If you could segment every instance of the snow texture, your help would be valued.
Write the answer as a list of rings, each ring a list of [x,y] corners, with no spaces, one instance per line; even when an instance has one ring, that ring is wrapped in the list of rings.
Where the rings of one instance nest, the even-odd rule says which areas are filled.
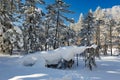
[[[101,60],[96,60],[97,62],[98,67],[93,69],[93,71],[91,71],[88,69],[84,67],[84,63],[82,59],[79,58],[79,66],[74,65],[72,69],[61,70],[57,69],[46,68],[43,66],[41,65],[45,65],[43,63],[43,59],[41,58],[39,58],[39,62],[35,62],[38,63],[31,67],[26,67],[22,65],[21,65],[20,61],[24,60],[22,59],[24,58],[20,56],[12,56],[6,55],[8,56],[2,55],[0,55],[0,80],[119,80],[120,78],[120,56],[111,56],[101,57]],[[35,53],[35,55],[31,54],[29,56],[34,56],[31,59],[36,61],[36,58],[34,57],[40,57],[39,53]],[[28,56],[26,56],[25,55],[24,59],[27,58],[28,61]]]

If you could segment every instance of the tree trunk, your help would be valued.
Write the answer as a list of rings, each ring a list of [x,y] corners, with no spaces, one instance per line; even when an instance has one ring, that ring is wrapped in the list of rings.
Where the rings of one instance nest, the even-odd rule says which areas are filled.
[[[57,39],[59,39],[59,34],[58,30],[59,26],[59,9],[57,13],[57,18],[56,29],[55,38],[55,42],[53,48],[55,49],[59,47],[59,43]]]
[[[49,33],[49,27],[50,29],[48,21],[46,25],[47,27],[45,33],[46,38],[45,49],[46,50],[48,50],[48,46],[47,48],[48,45],[48,42],[47,41]]]
[[[103,48],[104,48],[104,55],[107,55],[108,45],[106,43]]]
[[[78,56],[79,58],[78,54],[76,55],[77,61],[77,67],[78,65]]]
[[[112,52],[112,45],[113,47],[112,42],[112,26],[110,26],[110,47],[111,57],[113,55]]]

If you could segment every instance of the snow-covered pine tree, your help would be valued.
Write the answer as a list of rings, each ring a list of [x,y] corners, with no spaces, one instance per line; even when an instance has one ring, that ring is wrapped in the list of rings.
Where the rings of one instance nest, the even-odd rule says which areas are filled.
[[[50,48],[53,49],[54,42],[55,36],[55,30],[56,24],[55,26],[56,22],[56,18],[54,12],[53,14],[53,10],[51,6],[52,5],[48,5],[46,8],[47,12],[45,16],[44,24],[45,30],[45,40],[46,38],[45,43],[45,50],[49,50]]]
[[[111,28],[113,29],[112,34],[113,44],[113,48],[116,48],[118,53],[119,54],[115,54],[115,55],[119,55],[120,54],[119,50],[120,52],[120,23],[119,19],[114,18],[116,19],[114,19],[115,23],[114,26]],[[114,55],[114,54],[113,53],[113,55]]]
[[[101,11],[100,13],[101,9],[99,6],[94,13],[95,18],[96,22],[96,43],[99,47],[100,45],[100,27],[102,20],[99,18],[103,18],[99,15],[101,15]]]
[[[109,35],[109,41],[108,41],[110,49],[111,55],[112,56],[113,55],[112,51],[113,53],[112,49],[113,45],[113,36],[112,38],[113,34],[113,26],[114,28],[116,23],[114,19],[110,17],[111,18],[107,18],[106,24],[105,24],[107,27]]]
[[[83,27],[80,32],[80,37],[82,38],[81,41],[81,45],[86,46],[91,46],[89,45],[93,44],[93,40],[94,28],[94,19],[92,11],[91,12],[91,9],[85,17],[83,21],[83,23],[82,27]]]
[[[96,48],[96,52],[98,55],[99,56],[100,51],[99,51],[101,47],[101,40],[100,42],[101,38],[101,36],[100,38],[101,34],[100,31],[101,33],[101,26],[105,25],[104,24],[104,19],[103,21],[104,15],[102,12],[101,8],[99,7],[98,6],[95,12],[94,11],[95,24],[95,42],[98,47]]]
[[[94,21],[95,23],[94,19],[95,19],[93,15],[93,11],[92,13],[91,9],[85,17],[83,21],[84,22],[82,26],[84,28],[81,29],[80,36],[82,38],[81,43],[82,46],[91,46],[93,43],[93,39],[94,35],[95,31],[94,33],[95,29],[95,25]],[[95,49],[93,48],[88,48],[87,50],[86,48],[86,52],[85,50],[83,57],[84,55],[85,61],[85,66],[89,68],[91,71],[93,67],[96,66],[95,60],[96,52],[95,54]]]
[[[117,41],[119,54],[120,56],[120,22],[117,23],[116,31],[118,32]]]
[[[24,48],[27,53],[30,52],[34,52],[38,50],[42,50],[41,44],[44,39],[43,38],[44,34],[40,32],[43,32],[43,24],[42,19],[43,13],[41,9],[37,7],[36,8],[36,4],[44,4],[46,3],[42,0],[25,0],[25,3],[24,10],[25,8],[24,12],[25,16],[25,21],[23,25],[24,29],[23,27],[24,42]]]
[[[73,12],[68,10],[68,8],[71,6],[67,4],[62,0],[55,0],[55,3],[48,5],[48,7],[47,8],[52,15],[53,18],[54,16],[53,20],[54,18],[54,22],[53,23],[55,27],[55,32],[54,36],[53,40],[54,38],[54,43],[53,48],[55,49],[59,47],[61,43],[61,39],[60,38],[61,34],[61,30],[67,26],[63,24],[66,22],[64,21],[74,22],[74,20],[73,19],[69,19],[69,18],[63,15],[66,13],[73,13]]]
[[[81,13],[79,17],[79,19],[77,23],[73,24],[70,25],[70,27],[74,32],[74,37],[75,39],[74,40],[76,45],[80,45],[80,41],[81,43],[80,39],[81,41],[80,32],[83,27],[84,21],[83,23],[84,17],[82,13]],[[77,61],[77,67],[78,65],[78,59],[79,55],[77,53],[76,57]]]
[[[0,47],[2,52],[8,54],[12,54],[12,50],[13,48],[10,38],[11,37],[10,34],[9,36],[5,34],[7,34],[8,33],[9,34],[9,31],[11,32],[13,29],[13,23],[12,23],[14,20],[14,18],[12,14],[14,13],[14,10],[15,12],[17,7],[16,4],[16,0],[3,0],[1,1],[0,2],[0,23],[1,27],[0,25],[1,29],[2,32],[1,33],[1,38],[2,38],[1,42],[1,46]]]
[[[61,42],[61,46],[66,46],[75,45],[77,41],[76,38],[77,37],[75,31],[69,27],[65,27],[67,28],[62,29],[61,33],[61,37],[60,37],[62,44]]]
[[[85,23],[83,21],[84,20],[84,17],[82,13],[80,14],[78,22],[75,24],[75,26],[73,25],[73,30],[75,30],[76,33],[76,36],[77,36],[77,45],[80,45],[81,42],[80,32],[81,32],[81,30],[83,28],[83,24]],[[74,28],[76,28],[74,29]],[[76,30],[75,29],[76,29]]]

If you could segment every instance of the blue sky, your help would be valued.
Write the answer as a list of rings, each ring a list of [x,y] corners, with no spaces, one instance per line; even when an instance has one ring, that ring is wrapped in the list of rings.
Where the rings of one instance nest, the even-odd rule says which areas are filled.
[[[75,13],[76,14],[72,14],[68,15],[67,13],[68,17],[73,18],[76,20],[74,21],[78,21],[80,13],[83,13],[84,15],[88,13],[87,12],[90,10],[88,9],[92,9],[94,12],[95,10],[99,5],[101,8],[111,8],[111,7],[116,5],[120,5],[120,0],[64,0],[66,3],[71,5],[72,6],[68,9],[74,11]],[[45,1],[48,5],[48,3],[52,3],[55,1],[53,0],[45,0]]]
[[[87,12],[90,10],[88,9],[92,9],[94,12],[95,10],[99,5],[101,8],[112,8],[112,6],[119,5],[120,5],[120,0],[64,0],[66,3],[71,5],[69,9],[70,10],[74,11],[76,13],[74,14],[67,14],[68,17],[76,19],[75,20],[75,22],[77,22],[79,18],[80,13],[83,13],[84,15],[88,13]],[[52,3],[56,0],[45,0],[45,1],[47,4]]]
[[[99,5],[101,8],[111,8],[112,6],[114,6],[114,5],[120,5],[120,0],[65,0],[68,4],[71,4],[70,10],[71,9],[73,11],[76,13],[73,16],[75,18],[76,21],[78,20],[80,13],[83,13],[86,14],[89,11],[89,9],[92,9],[94,12],[96,8],[97,8]],[[72,15],[71,16],[72,16]]]

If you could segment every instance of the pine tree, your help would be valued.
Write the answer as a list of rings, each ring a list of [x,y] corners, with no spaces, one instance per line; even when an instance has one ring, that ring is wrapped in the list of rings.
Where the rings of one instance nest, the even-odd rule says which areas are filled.
[[[95,32],[94,33],[95,29],[95,20],[93,19],[95,19],[91,10],[90,10],[87,15],[84,19],[83,21],[84,23],[83,24],[83,28],[81,29],[80,36],[82,38],[81,43],[82,46],[91,46],[93,43],[94,34]],[[85,60],[85,66],[89,68],[91,71],[93,67],[96,66],[95,58],[96,56],[96,49],[92,48],[87,48],[89,49],[86,49],[83,56],[84,56]]]
[[[3,53],[12,54],[12,48],[13,50],[12,46],[13,47],[9,37],[10,37],[10,35],[8,36],[6,35],[9,31],[13,29],[13,21],[15,20],[13,15],[12,15],[16,9],[17,8],[16,5],[16,1],[14,0],[2,0],[0,3],[0,24],[3,26],[0,26],[2,30],[2,35],[1,33],[2,41],[1,40],[2,43],[0,47],[1,47],[1,50]]]
[[[94,19],[92,11],[90,10],[85,18],[84,17],[83,23],[83,27],[80,32],[80,37],[82,38],[81,41],[81,45],[85,46],[89,46],[94,43],[93,42],[92,40],[93,38],[94,24]]]
[[[43,39],[43,35],[39,33],[41,32],[40,31],[42,32],[43,29],[42,24],[43,26],[42,22],[42,18],[43,14],[42,10],[41,10],[35,6],[37,5],[35,4],[44,4],[44,1],[40,0],[25,0],[24,15],[25,13],[25,21],[23,25],[24,26],[23,30],[24,36],[24,48],[27,53],[30,52],[34,52],[40,49],[38,48],[41,48],[42,51],[42,49],[40,45],[42,45],[39,43],[42,43],[41,39]]]
[[[65,13],[74,13],[71,11],[67,10],[70,6],[71,5],[67,5],[63,0],[55,0],[55,3],[53,4],[48,5],[48,7],[47,8],[52,15],[53,18],[51,18],[55,20],[55,22],[53,22],[55,26],[54,42],[54,44],[53,48],[55,49],[59,47],[61,43],[60,36],[61,32],[60,34],[61,31],[61,28],[67,27],[66,26],[65,24],[64,26],[65,20],[70,22],[74,22],[73,19],[70,19],[64,16]]]
[[[118,22],[117,25],[116,29],[118,33],[117,39],[118,43],[118,48],[119,54],[120,56],[120,29],[119,25],[120,27],[120,22]]]
[[[104,19],[103,21],[104,13],[103,15],[102,11],[100,7],[97,7],[96,11],[94,12],[95,22],[95,27],[96,25],[95,30],[95,35],[96,39],[95,42],[98,47],[96,48],[96,52],[98,55],[98,57],[100,52],[99,51],[101,47],[101,41],[100,43],[101,38],[100,40],[101,36],[100,38],[101,32],[100,34],[101,30],[101,26],[104,25]]]
[[[49,5],[45,8],[47,9],[47,13],[46,13],[44,22],[45,30],[45,38],[46,38],[45,42],[46,40],[45,45],[45,50],[49,50],[50,47],[53,47],[54,43],[55,36],[54,32],[55,34],[55,30],[56,24],[55,26],[56,21],[55,23],[56,19],[56,18],[54,14],[53,15],[53,11],[51,5]]]
[[[115,23],[114,19],[110,18],[110,20],[108,17],[108,20],[106,24],[107,25],[109,29],[108,28],[109,34],[109,44],[111,55],[112,56],[113,55],[112,50],[113,44],[113,40],[112,36],[113,32],[113,27],[115,27]]]
[[[75,31],[70,28],[71,27],[66,27],[66,29],[64,29],[65,31],[64,30],[62,36],[63,36],[62,40],[64,44],[64,46],[68,45],[66,46],[75,45],[76,45],[77,40],[76,39],[77,36],[76,35]]]

